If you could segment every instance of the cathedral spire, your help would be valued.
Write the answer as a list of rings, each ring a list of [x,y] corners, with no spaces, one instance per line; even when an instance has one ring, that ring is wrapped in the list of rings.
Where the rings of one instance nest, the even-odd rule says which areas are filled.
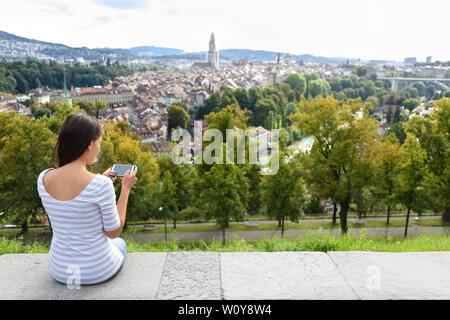
[[[215,40],[214,33],[212,33],[210,38],[208,55],[207,56],[207,61],[212,67],[217,68],[218,68],[219,64],[219,60],[218,53],[216,50]]]
[[[209,51],[212,52],[216,51],[215,46],[215,40],[214,33],[212,33],[210,38],[209,47]]]
[[[63,65],[64,86],[64,90],[62,98],[63,98],[62,101],[68,102],[71,107],[72,105],[72,99],[71,99],[67,89],[67,85],[65,72],[65,68]]]
[[[66,100],[70,99],[70,97],[68,93],[66,79],[65,73],[65,69],[63,66],[64,82],[64,91],[63,96],[64,100]]]

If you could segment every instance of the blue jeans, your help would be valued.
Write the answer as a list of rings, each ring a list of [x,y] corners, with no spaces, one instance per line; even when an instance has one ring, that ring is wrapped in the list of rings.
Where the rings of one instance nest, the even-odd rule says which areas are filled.
[[[122,269],[125,262],[127,249],[127,246],[125,242],[122,238],[117,237],[111,240],[112,244],[116,246],[119,249],[123,256],[123,260],[122,264],[118,270],[110,279],[114,278],[121,270]]]

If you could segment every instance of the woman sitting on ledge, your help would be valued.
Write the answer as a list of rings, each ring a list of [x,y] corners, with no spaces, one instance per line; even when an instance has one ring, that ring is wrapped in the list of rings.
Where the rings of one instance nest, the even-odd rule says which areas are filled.
[[[116,207],[116,196],[113,183],[116,178],[110,176],[113,172],[111,168],[102,174],[93,174],[87,170],[86,166],[92,164],[99,153],[102,140],[103,129],[99,121],[95,118],[86,114],[71,114],[65,121],[60,130],[58,139],[53,152],[53,157],[57,151],[58,158],[58,169],[50,168],[41,172],[37,181],[38,192],[51,223],[53,235],[49,255],[50,272],[56,281],[66,284],[73,282],[80,284],[97,284],[112,278],[122,270],[126,255],[126,245],[124,240],[118,237],[124,225],[126,217],[126,210],[129,193],[136,180],[137,167],[132,173],[128,172],[123,176],[120,196]]]

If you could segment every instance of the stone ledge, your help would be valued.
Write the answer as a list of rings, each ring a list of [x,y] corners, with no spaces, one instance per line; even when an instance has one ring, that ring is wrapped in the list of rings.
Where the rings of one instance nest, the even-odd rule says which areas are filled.
[[[220,300],[309,299],[450,299],[450,252],[393,253],[389,252],[351,252],[224,252],[129,253],[122,271],[113,279],[101,284],[72,289],[55,281],[50,274],[47,254],[10,254],[0,256],[0,299],[19,299],[23,300],[46,299],[132,299],[163,300]]]

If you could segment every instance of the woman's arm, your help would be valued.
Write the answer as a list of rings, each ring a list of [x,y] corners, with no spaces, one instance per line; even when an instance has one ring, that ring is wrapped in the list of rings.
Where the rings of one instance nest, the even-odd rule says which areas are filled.
[[[110,231],[104,231],[107,236],[112,239],[118,237],[121,232],[124,226],[126,218],[126,212],[128,199],[130,191],[132,187],[137,180],[136,176],[137,168],[136,166],[135,169],[130,175],[129,169],[122,178],[122,186],[120,195],[117,204],[117,208],[119,215],[120,222],[120,226],[116,230]]]

